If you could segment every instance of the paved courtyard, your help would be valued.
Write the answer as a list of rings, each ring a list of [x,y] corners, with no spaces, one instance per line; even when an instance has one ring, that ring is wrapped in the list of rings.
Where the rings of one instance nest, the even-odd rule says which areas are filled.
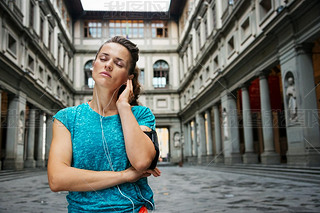
[[[218,171],[207,170],[194,167],[161,167],[162,176],[158,178],[150,177],[149,182],[155,193],[156,211],[160,213],[181,212],[244,212],[248,213],[253,212],[320,212],[320,185],[316,184],[281,179],[239,174],[235,174]],[[32,213],[45,212],[67,212],[66,208],[67,204],[65,198],[67,192],[57,193],[51,192],[48,186],[46,171],[35,173],[35,176],[9,180],[0,180],[0,212],[28,212]]]

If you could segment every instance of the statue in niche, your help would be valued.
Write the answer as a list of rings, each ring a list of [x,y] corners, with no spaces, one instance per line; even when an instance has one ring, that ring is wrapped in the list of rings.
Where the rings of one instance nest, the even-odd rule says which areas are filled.
[[[287,81],[288,82],[288,86],[286,91],[287,101],[288,106],[289,120],[294,122],[297,121],[297,108],[296,93],[294,81],[293,77],[289,77]]]
[[[175,132],[174,135],[174,140],[173,138],[174,142],[174,146],[176,147],[180,147],[180,133],[179,132]]]
[[[227,113],[225,108],[223,108],[222,117],[222,123],[224,136],[224,140],[228,140],[229,137],[228,132],[228,122]]]
[[[23,144],[24,128],[24,113],[23,110],[20,114],[19,120],[18,123],[18,142],[19,144]]]

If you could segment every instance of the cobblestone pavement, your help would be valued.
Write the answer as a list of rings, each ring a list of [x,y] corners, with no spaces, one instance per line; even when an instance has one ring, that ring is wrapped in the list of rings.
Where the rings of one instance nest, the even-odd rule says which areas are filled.
[[[161,167],[162,175],[158,178],[150,177],[149,182],[154,191],[156,206],[156,212],[160,213],[181,212],[244,212],[248,213],[253,212],[320,212],[320,185],[316,184],[275,178],[230,173],[218,171],[207,170],[194,167]],[[67,192],[55,193],[51,192],[48,186],[46,171],[38,172],[32,177],[28,176],[24,177],[14,178],[12,180],[0,179],[0,212],[30,212],[34,213],[43,212],[47,213],[56,212],[66,212],[67,204],[65,198]]]

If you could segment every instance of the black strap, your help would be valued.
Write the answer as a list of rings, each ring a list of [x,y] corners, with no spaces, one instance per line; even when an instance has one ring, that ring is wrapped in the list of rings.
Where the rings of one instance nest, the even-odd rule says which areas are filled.
[[[156,168],[159,156],[159,147],[157,134],[155,130],[151,130],[153,131],[144,131],[145,134],[150,138],[154,145],[156,152],[155,158],[153,160],[149,168],[150,169],[154,169]]]

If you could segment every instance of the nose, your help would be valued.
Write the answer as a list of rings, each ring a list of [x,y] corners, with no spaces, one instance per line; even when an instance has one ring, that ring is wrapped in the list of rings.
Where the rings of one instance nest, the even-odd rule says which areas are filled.
[[[112,71],[113,69],[112,65],[110,64],[112,64],[111,60],[108,60],[105,64],[105,69],[109,71]]]

